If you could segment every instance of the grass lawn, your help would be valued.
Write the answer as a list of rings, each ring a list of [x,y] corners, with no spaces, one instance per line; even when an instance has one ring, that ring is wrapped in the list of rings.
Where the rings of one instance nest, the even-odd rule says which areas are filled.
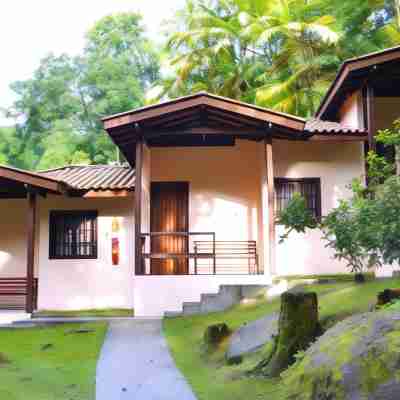
[[[34,317],[96,317],[133,317],[133,309],[87,309],[85,310],[75,310],[71,311],[65,310],[66,311],[54,310],[42,310],[34,313]]]
[[[0,399],[15,400],[95,400],[95,373],[98,356],[103,342],[106,329],[106,323],[88,323],[86,324],[66,324],[48,327],[16,329],[0,329]],[[81,328],[90,329],[89,333],[78,333],[72,331]]]
[[[226,322],[231,329],[236,329],[246,321],[250,322],[272,312],[279,310],[280,304],[279,299],[271,301],[262,301],[257,304],[236,306],[227,312],[180,318],[172,318],[164,320],[164,330],[175,361],[191,385],[199,400],[254,400],[264,398],[270,400],[285,400],[285,389],[279,380],[252,378],[246,376],[245,372],[252,368],[262,358],[263,350],[245,358],[242,364],[235,366],[227,366],[224,360],[224,346],[213,354],[206,354],[202,348],[202,337],[207,326],[214,323]],[[308,286],[306,290],[318,292],[319,297],[320,317],[325,327],[331,325],[336,321],[354,313],[366,311],[376,302],[376,294],[386,288],[400,287],[400,278],[386,280],[374,280],[361,285],[350,282],[342,282],[334,284],[324,284]]]

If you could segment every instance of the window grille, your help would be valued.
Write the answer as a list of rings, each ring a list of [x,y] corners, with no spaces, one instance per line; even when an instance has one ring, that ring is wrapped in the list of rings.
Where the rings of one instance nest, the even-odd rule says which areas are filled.
[[[49,221],[50,225],[49,230],[50,235],[49,239],[50,259],[93,259],[97,258],[97,218],[98,214],[97,211],[51,211]]]
[[[303,178],[299,179],[285,178],[275,178],[274,185],[275,183],[275,215],[278,217],[281,211],[285,209],[295,193],[300,193],[305,199],[307,207],[316,219],[320,219],[321,215],[321,189],[320,178]]]

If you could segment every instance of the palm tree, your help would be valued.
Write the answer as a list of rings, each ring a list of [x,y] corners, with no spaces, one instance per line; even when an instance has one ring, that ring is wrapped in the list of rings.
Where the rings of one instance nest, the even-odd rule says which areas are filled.
[[[248,98],[249,91],[254,85],[255,70],[261,66],[258,55],[247,52],[248,42],[241,34],[242,29],[238,16],[240,9],[238,3],[234,0],[213,2],[205,1],[194,2],[189,0],[183,10],[179,12],[176,18],[177,22],[172,28],[174,32],[170,35],[167,45],[167,52],[171,53],[170,66],[174,72],[171,77],[163,80],[164,92],[171,96],[175,96],[199,90],[205,90],[233,98],[244,98],[250,101],[255,99]]]
[[[385,43],[395,42],[399,32],[390,24],[379,26],[381,15],[387,15],[382,0],[350,0],[341,5],[342,0],[188,0],[183,10],[179,12],[171,28],[166,50],[168,54],[170,76],[163,79],[159,96],[174,97],[203,90],[304,116],[313,114],[343,59],[358,54],[357,50],[362,49],[367,51],[378,49]]]
[[[263,7],[258,9],[258,14],[252,15],[244,34],[252,37],[257,47],[269,42],[275,43],[275,51],[272,57],[271,64],[259,78],[262,85],[256,89],[256,99],[257,103],[287,112],[303,115],[309,115],[313,113],[330,82],[337,67],[339,60],[336,53],[337,45],[340,36],[335,29],[335,20],[333,16],[326,14],[323,2],[316,0],[280,0],[259,2]]]

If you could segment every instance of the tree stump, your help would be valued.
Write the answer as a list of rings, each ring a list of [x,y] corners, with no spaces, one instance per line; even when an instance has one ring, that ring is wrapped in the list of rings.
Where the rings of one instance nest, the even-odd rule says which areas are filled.
[[[377,298],[377,306],[382,306],[391,302],[394,300],[400,299],[400,289],[386,289],[383,291],[378,293]]]
[[[295,361],[295,354],[301,350],[305,350],[310,343],[316,338],[320,331],[320,327],[318,319],[318,301],[316,293],[293,293],[287,292],[281,295],[281,308],[279,320],[278,334],[273,351],[268,359],[263,361],[256,367],[256,371],[261,372],[266,376],[276,377]]]
[[[204,342],[206,346],[207,350],[212,350],[219,346],[230,334],[230,330],[226,323],[219,323],[208,326],[204,334]]]

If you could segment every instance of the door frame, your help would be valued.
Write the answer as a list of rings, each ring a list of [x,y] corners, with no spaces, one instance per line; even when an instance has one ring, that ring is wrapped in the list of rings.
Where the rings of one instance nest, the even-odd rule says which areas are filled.
[[[187,227],[186,232],[190,232],[190,222],[189,218],[190,212],[190,181],[184,181],[178,180],[180,181],[151,181],[150,184],[150,232],[153,232],[152,226],[153,220],[153,205],[151,193],[152,193],[152,188],[153,184],[166,186],[180,184],[185,185],[187,189],[185,193],[186,193],[186,213],[185,218]],[[189,235],[186,239],[186,244],[185,248],[186,254],[189,254]],[[186,270],[189,275],[189,269],[190,267],[189,262],[189,258],[186,258]],[[158,275],[152,273],[151,259],[150,262],[150,275]],[[152,241],[150,237],[150,255],[152,252]]]

